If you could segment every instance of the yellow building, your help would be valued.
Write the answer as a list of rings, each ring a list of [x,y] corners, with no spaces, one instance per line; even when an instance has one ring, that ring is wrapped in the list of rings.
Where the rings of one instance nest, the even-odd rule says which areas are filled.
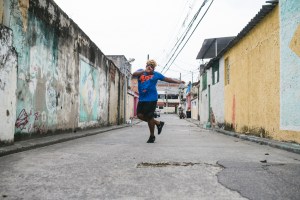
[[[270,5],[264,6],[248,25],[243,29],[229,46],[223,54],[224,66],[224,79],[225,83],[224,98],[225,122],[226,129],[233,130],[237,132],[284,141],[292,141],[300,143],[300,130],[282,130],[280,122],[280,91],[280,22],[279,5],[275,3]]]

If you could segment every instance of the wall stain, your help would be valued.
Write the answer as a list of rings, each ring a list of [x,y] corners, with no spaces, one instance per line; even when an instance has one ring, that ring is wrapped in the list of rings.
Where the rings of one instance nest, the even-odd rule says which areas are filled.
[[[29,4],[29,0],[19,0],[19,9],[21,13],[23,25],[23,31],[25,32],[27,31],[28,21],[28,12]]]

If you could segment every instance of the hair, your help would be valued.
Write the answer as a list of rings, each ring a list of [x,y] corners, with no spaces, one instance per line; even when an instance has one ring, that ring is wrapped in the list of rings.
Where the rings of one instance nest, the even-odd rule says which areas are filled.
[[[146,64],[147,65],[152,65],[154,67],[158,66],[157,65],[156,61],[151,59],[152,60],[148,60]]]

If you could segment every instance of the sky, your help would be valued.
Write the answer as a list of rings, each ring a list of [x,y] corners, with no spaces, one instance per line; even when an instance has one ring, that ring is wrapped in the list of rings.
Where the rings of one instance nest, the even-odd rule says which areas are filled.
[[[199,67],[204,61],[196,59],[197,55],[201,48],[203,40],[209,38],[235,36],[243,29],[265,4],[266,0],[85,0],[54,0],[61,9],[80,27],[99,48],[106,55],[124,55],[128,60],[134,57],[135,61],[131,63],[132,65],[132,74],[136,69],[144,68],[148,57],[157,61],[158,65],[155,70],[161,73],[168,77],[180,78],[185,81],[198,81]],[[204,1],[206,1],[194,23],[190,23],[200,8]],[[176,46],[182,39],[181,46]],[[192,25],[188,31],[189,24]],[[186,37],[182,38],[186,32]],[[177,58],[172,62],[177,54]]]

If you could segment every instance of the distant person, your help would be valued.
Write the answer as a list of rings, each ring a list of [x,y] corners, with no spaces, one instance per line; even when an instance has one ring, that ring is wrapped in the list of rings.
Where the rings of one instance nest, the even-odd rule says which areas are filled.
[[[159,80],[171,83],[184,83],[184,81],[176,80],[169,78],[165,77],[165,76],[158,72],[154,71],[157,64],[155,60],[148,60],[146,64],[146,69],[140,69],[133,73],[133,77],[134,76],[138,78],[138,82],[139,100],[137,108],[137,114],[138,118],[148,123],[148,125],[150,132],[150,136],[147,143],[154,143],[155,139],[154,131],[156,125],[158,130],[158,134],[160,134],[164,125],[164,121],[158,121],[154,119],[154,112],[156,108],[158,97],[157,88],[156,90],[157,81]]]

